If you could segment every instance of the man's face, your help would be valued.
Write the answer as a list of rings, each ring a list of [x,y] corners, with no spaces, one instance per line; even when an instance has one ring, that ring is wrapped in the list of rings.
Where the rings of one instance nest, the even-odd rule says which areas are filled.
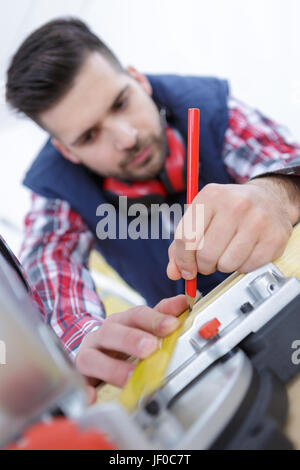
[[[160,172],[164,164],[166,152],[166,142],[165,131],[157,108],[151,97],[152,89],[146,78],[130,67],[128,73],[117,70],[104,58],[99,53],[90,53],[76,78],[73,87],[59,102],[49,110],[39,116],[42,123],[54,137],[53,142],[66,158],[77,164],[82,163],[97,173],[104,176],[111,176],[126,180],[142,180],[151,179]]]

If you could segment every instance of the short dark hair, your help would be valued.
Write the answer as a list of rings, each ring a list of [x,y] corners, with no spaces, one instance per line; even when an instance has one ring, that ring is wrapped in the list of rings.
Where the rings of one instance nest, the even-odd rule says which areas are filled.
[[[39,123],[39,114],[48,110],[60,100],[69,90],[72,86],[75,78],[89,53],[96,51],[106,58],[113,66],[122,71],[122,66],[114,54],[81,20],[74,18],[59,18],[44,25],[30,35],[23,43],[13,57],[7,73],[6,100],[11,106]]]

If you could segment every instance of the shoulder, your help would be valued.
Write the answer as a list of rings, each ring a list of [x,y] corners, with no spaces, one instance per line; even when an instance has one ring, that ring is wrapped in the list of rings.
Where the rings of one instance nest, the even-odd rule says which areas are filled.
[[[229,81],[215,77],[203,76],[194,76],[182,75],[166,74],[164,75],[147,75],[153,90],[153,98],[162,101],[170,99],[176,99],[180,101],[183,99],[186,100],[192,97],[200,96],[202,99],[207,101],[213,97],[219,97],[219,99],[227,99],[229,92]]]

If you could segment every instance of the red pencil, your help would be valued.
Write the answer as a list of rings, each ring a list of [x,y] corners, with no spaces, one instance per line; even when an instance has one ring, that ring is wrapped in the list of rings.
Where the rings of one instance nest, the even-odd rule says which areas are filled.
[[[188,116],[188,158],[187,181],[187,205],[191,205],[195,197],[197,196],[199,188],[199,150],[200,128],[200,109],[189,109]],[[197,289],[197,276],[195,279],[185,282],[185,292],[190,310],[192,309],[195,302]]]

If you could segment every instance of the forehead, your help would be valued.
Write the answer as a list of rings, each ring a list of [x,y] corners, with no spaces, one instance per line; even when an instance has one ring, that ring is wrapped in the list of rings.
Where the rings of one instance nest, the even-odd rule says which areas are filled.
[[[129,75],[115,68],[103,57],[97,52],[89,54],[75,79],[73,86],[65,96],[54,106],[40,116],[41,120],[52,134],[67,140],[71,139],[86,126],[92,125],[100,120],[104,114],[110,107],[118,94],[131,80]]]

